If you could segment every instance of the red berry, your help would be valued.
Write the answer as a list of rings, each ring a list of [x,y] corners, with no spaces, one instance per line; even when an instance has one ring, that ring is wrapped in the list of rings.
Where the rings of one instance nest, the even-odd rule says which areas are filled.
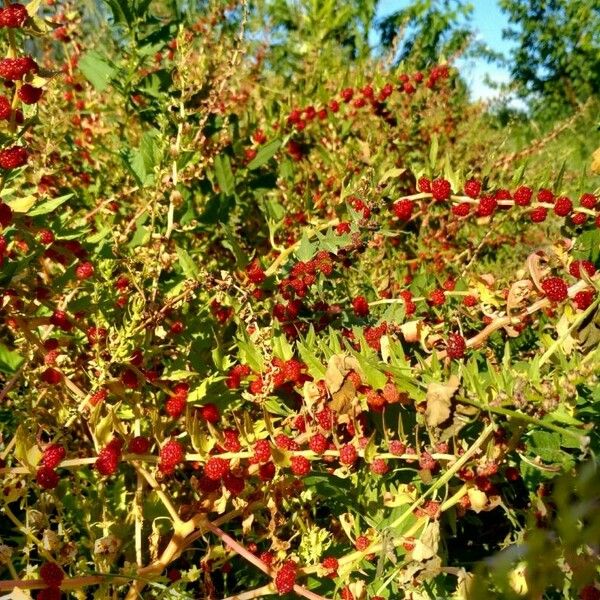
[[[0,120],[9,120],[11,115],[12,110],[10,101],[5,95],[0,95]]]
[[[183,461],[185,457],[185,451],[183,445],[178,440],[172,439],[164,444],[160,451],[160,458],[159,467],[162,472],[166,474],[172,473],[177,465]]]
[[[353,465],[357,459],[358,455],[356,448],[350,444],[345,444],[340,450],[340,462],[345,465]]]
[[[538,201],[544,203],[553,203],[554,199],[554,195],[552,191],[548,189],[544,188],[543,188],[538,191],[537,198]]]
[[[396,456],[399,456],[404,454],[406,450],[406,445],[399,440],[391,440],[389,443],[389,449],[392,454]]]
[[[364,535],[360,535],[356,538],[355,543],[355,548],[360,551],[364,551],[365,550],[370,546],[371,542],[369,538]]]
[[[38,234],[38,238],[43,245],[49,246],[53,241],[54,243],[54,234],[48,229],[41,229],[39,233]]]
[[[331,571],[335,571],[337,570],[339,566],[339,562],[337,558],[332,556],[327,556],[322,560],[321,565],[326,569]]]
[[[578,226],[582,225],[586,222],[588,217],[585,213],[579,212],[577,212],[571,216],[571,220],[574,225]],[[600,214],[598,218],[597,219],[597,223],[599,218],[600,220]]]
[[[436,201],[440,201],[447,200],[450,196],[452,192],[450,182],[444,179],[440,178],[432,181],[431,184],[431,192],[433,197]]]
[[[594,300],[595,296],[595,292],[592,290],[583,290],[574,295],[573,300],[576,306],[579,310],[585,310],[591,305]]]
[[[480,182],[474,179],[470,179],[465,183],[464,190],[466,195],[474,199],[478,197],[481,191],[481,187],[482,187]]]
[[[554,207],[554,211],[557,216],[563,217],[568,215],[571,211],[573,207],[572,201],[566,196],[560,196],[556,201]]]
[[[369,305],[367,301],[364,296],[357,296],[352,302],[354,312],[356,316],[361,317],[366,317],[369,313]]]
[[[489,196],[485,196],[480,199],[479,204],[477,208],[477,216],[484,217],[491,216],[495,211],[497,207],[497,200],[493,197]]]
[[[274,581],[278,594],[283,595],[292,592],[296,581],[297,573],[297,566],[295,562],[291,560],[286,560],[276,573]]]
[[[320,433],[316,433],[310,438],[309,443],[309,448],[314,452],[319,455],[324,453],[327,449],[329,444],[325,436]]]
[[[245,482],[243,478],[235,476],[231,472],[227,472],[223,477],[223,483],[226,489],[234,496],[239,496],[243,491],[245,487]]]
[[[105,400],[108,395],[108,391],[104,388],[100,388],[100,389],[93,393],[90,397],[90,404],[92,404],[92,406],[95,406],[102,401]]]
[[[59,482],[59,477],[54,469],[46,466],[42,466],[37,470],[36,477],[36,481],[38,485],[42,488],[47,490],[56,488]]]
[[[291,469],[294,475],[301,477],[308,475],[311,469],[311,462],[306,457],[302,456],[294,456],[290,458],[291,465]]]
[[[22,80],[24,76],[31,72],[37,72],[38,67],[35,61],[30,56],[0,59],[0,78],[12,81]]]
[[[466,347],[466,343],[464,337],[458,333],[454,333],[449,336],[446,347],[448,357],[457,360],[463,358],[465,353]]]
[[[204,473],[209,479],[216,480],[220,480],[225,474],[229,472],[230,466],[228,460],[217,457],[210,457],[206,464],[204,469]]]
[[[380,458],[375,458],[370,465],[370,471],[377,475],[385,475],[388,471],[388,467],[387,463],[384,459]]]
[[[553,302],[560,302],[566,299],[568,295],[568,288],[564,280],[558,277],[549,277],[542,282],[541,286],[546,296]]]
[[[266,275],[264,271],[260,265],[259,261],[256,259],[246,267],[246,274],[251,282],[256,285],[260,285],[266,279]]]
[[[224,440],[223,445],[224,449],[228,452],[239,452],[241,449],[241,444],[239,440],[239,436],[237,431],[233,429],[227,429],[223,431]]]
[[[43,89],[35,87],[29,84],[25,84],[18,90],[18,96],[21,101],[25,104],[29,105],[37,103],[41,97],[43,92]]]
[[[411,217],[414,205],[413,201],[406,199],[401,199],[393,204],[393,211],[395,215],[399,220],[404,221],[408,221]]]
[[[64,578],[64,574],[63,570],[59,566],[59,565],[53,562],[45,562],[40,569],[40,575],[45,584],[50,587],[54,587],[59,588],[62,583]]]
[[[151,445],[151,441],[147,437],[141,436],[136,436],[130,440],[128,448],[131,453],[138,454],[146,454],[149,450]]]
[[[521,186],[514,192],[513,197],[517,205],[522,206],[526,206],[530,204],[533,193],[532,189],[526,186]]]
[[[259,466],[259,478],[264,482],[272,480],[275,475],[276,470],[273,462],[268,462]]]
[[[315,416],[318,423],[321,428],[327,431],[331,430],[333,426],[333,420],[334,416],[332,410],[326,406],[324,409],[316,413]]]
[[[42,457],[41,462],[44,466],[52,469],[56,468],[59,464],[66,456],[66,451],[64,447],[58,444],[51,444],[45,448]]]
[[[51,367],[50,367],[41,373],[40,379],[44,382],[50,385],[58,385],[62,380],[62,376],[61,372]]]
[[[440,289],[435,289],[429,294],[428,299],[428,303],[432,306],[442,306],[445,302],[446,298],[444,290]]]
[[[26,149],[21,146],[13,146],[0,151],[0,168],[7,170],[15,169],[25,165],[28,159],[28,154]]]
[[[165,402],[165,410],[168,415],[173,418],[177,418],[181,416],[185,411],[187,403],[186,398],[179,396],[172,396]]]
[[[431,182],[428,178],[424,177],[420,177],[417,183],[417,186],[420,192],[425,193],[430,193],[431,191]]]
[[[470,211],[470,204],[466,202],[461,203],[452,205],[451,210],[454,215],[460,217],[464,217],[468,215]]]
[[[36,600],[61,600],[61,592],[60,588],[54,587],[48,587],[38,591],[36,595]]]
[[[268,441],[263,439],[256,442],[254,446],[254,452],[253,461],[257,463],[265,463],[271,459],[271,449],[270,445]]]
[[[584,193],[580,198],[580,205],[585,208],[590,209],[595,209],[597,200],[596,196],[590,193]]]
[[[80,280],[84,280],[89,278],[93,276],[94,272],[94,265],[90,262],[86,261],[82,262],[76,267],[75,272],[76,277]]]
[[[596,273],[596,269],[594,265],[590,261],[586,260],[577,260],[573,261],[569,267],[569,272],[572,276],[577,278],[581,278],[581,269],[583,269],[588,276],[591,277]]]
[[[540,206],[531,211],[530,216],[532,222],[537,223],[545,221],[548,212],[546,208]]]
[[[95,463],[95,467],[101,475],[110,476],[116,472],[121,458],[121,441],[114,439],[101,449]]]
[[[17,28],[21,28],[27,20],[28,16],[27,8],[23,5],[19,3],[14,3],[0,10],[0,27]]]

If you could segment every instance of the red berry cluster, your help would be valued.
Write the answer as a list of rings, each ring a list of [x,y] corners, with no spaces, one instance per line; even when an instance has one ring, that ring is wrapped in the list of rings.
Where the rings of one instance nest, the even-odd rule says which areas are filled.
[[[554,193],[546,188],[539,189],[536,196],[536,202],[532,204],[534,194],[532,188],[525,186],[520,186],[512,192],[506,189],[499,189],[493,192],[482,194],[482,183],[474,179],[468,180],[464,185],[465,196],[454,195],[449,181],[441,178],[431,180],[426,177],[420,177],[417,182],[417,187],[420,193],[396,201],[391,207],[393,214],[401,221],[408,221],[413,215],[415,203],[424,197],[430,196],[437,202],[452,200],[451,212],[457,217],[464,218],[470,214],[474,205],[475,217],[491,217],[499,208],[504,209],[516,206],[528,208],[531,221],[537,223],[545,221],[550,209],[559,217],[569,217],[571,225],[578,226],[585,224],[590,214],[594,216],[596,226],[600,228],[600,213],[596,213],[597,199],[592,193],[586,193],[580,196],[579,207],[575,207],[573,201],[566,196],[555,197]]]

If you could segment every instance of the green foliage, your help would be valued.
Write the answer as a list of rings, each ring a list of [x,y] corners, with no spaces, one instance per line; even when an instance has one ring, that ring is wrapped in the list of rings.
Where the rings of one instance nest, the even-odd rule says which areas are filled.
[[[517,44],[510,58],[512,78],[522,96],[532,100],[535,110],[551,116],[574,110],[583,102],[600,93],[600,42],[597,34],[600,28],[600,3],[596,0],[558,0],[551,2],[540,0],[525,3],[511,0],[500,0],[501,7],[507,12],[512,26],[505,32],[505,36]]]

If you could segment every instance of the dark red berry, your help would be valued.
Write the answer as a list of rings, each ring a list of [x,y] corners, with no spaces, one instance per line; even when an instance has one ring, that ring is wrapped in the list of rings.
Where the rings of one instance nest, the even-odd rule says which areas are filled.
[[[449,336],[446,347],[448,357],[452,359],[459,359],[463,358],[465,353],[466,347],[466,343],[464,337],[458,333],[454,333]]]
[[[206,464],[204,469],[204,473],[209,479],[216,480],[220,480],[225,474],[229,472],[230,466],[228,460],[217,457],[210,457]]]
[[[90,262],[86,261],[82,262],[76,267],[75,272],[77,279],[82,280],[88,279],[93,276],[94,272],[94,265]]]
[[[572,201],[566,196],[562,196],[556,199],[554,206],[554,211],[557,216],[563,217],[568,215],[571,211],[573,207]]]
[[[45,448],[42,457],[41,462],[44,466],[52,469],[56,468],[59,464],[66,456],[66,451],[64,447],[58,444],[51,444]]]
[[[36,477],[36,481],[38,485],[42,488],[47,490],[56,488],[59,482],[59,477],[54,469],[46,466],[42,466],[37,470]]]
[[[59,588],[61,585],[64,578],[64,572],[57,563],[51,562],[45,562],[40,569],[40,576],[44,583],[50,587],[54,587]]]
[[[138,454],[146,454],[149,450],[151,445],[151,441],[147,437],[141,436],[136,436],[130,440],[128,448],[131,453]]]
[[[406,199],[401,199],[393,204],[393,211],[395,215],[399,220],[404,221],[408,221],[411,217],[414,205],[413,201]]]
[[[513,197],[517,205],[522,206],[526,206],[530,204],[533,193],[532,189],[526,186],[521,186],[514,192]]]
[[[7,170],[15,169],[25,165],[28,159],[28,154],[26,149],[21,146],[14,146],[0,151],[0,168]]]
[[[470,179],[465,183],[464,190],[466,195],[474,199],[478,197],[481,191],[481,187],[482,187],[480,182],[474,179]]]
[[[293,591],[297,575],[297,566],[295,562],[291,560],[286,560],[278,570],[275,576],[275,584],[278,594],[283,595]]]
[[[441,201],[449,199],[452,192],[450,182],[444,179],[440,178],[432,181],[431,184],[431,191],[433,198],[437,201]]]
[[[14,3],[0,10],[0,27],[15,28],[21,28],[28,18],[27,8],[23,5],[19,3]]]
[[[357,459],[358,455],[356,448],[351,444],[345,444],[340,450],[340,462],[345,465],[353,465]]]
[[[302,456],[294,456],[290,458],[291,465],[291,469],[294,475],[301,477],[308,475],[311,469],[311,462],[306,457]]]
[[[0,59],[0,78],[12,81],[22,80],[24,76],[32,72],[38,72],[38,67],[35,61],[29,56],[24,57]]]
[[[166,474],[171,474],[174,470],[176,466],[183,462],[185,455],[185,451],[183,445],[178,440],[172,439],[164,444],[160,451],[160,458],[159,467],[162,472]]]
[[[25,104],[30,105],[37,103],[41,97],[43,92],[42,88],[37,88],[29,84],[25,84],[21,86],[18,92],[18,96],[21,101]]]
[[[11,116],[12,111],[11,104],[10,100],[4,95],[0,95],[0,120],[9,120]]]
[[[546,296],[553,302],[560,302],[566,299],[568,295],[568,287],[564,280],[558,277],[549,277],[542,282],[541,286]]]
[[[353,309],[355,314],[360,317],[366,317],[369,313],[369,305],[367,301],[364,296],[357,296],[352,302]]]

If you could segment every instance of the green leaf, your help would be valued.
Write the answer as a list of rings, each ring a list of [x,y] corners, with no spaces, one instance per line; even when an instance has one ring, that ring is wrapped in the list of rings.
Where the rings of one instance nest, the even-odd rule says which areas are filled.
[[[234,194],[235,189],[235,179],[231,167],[230,161],[228,155],[220,155],[215,158],[214,164],[215,166],[215,172],[220,191],[228,195]]]
[[[316,380],[324,379],[326,372],[326,368],[313,352],[305,345],[299,342],[297,344],[298,350],[303,361],[307,366],[309,374]]]
[[[47,214],[52,212],[61,205],[72,197],[74,195],[71,193],[66,195],[46,201],[38,205],[32,210],[28,212],[28,216],[38,216]]]
[[[247,333],[242,330],[241,333],[244,339],[237,342],[241,362],[248,364],[254,371],[262,372],[264,368],[264,362],[262,354],[259,349],[250,339]]]
[[[257,169],[267,163],[277,152],[281,146],[281,140],[277,138],[269,142],[261,147],[256,156],[248,165],[248,169],[251,170]]]
[[[15,373],[24,360],[22,356],[17,351],[11,350],[3,344],[0,344],[0,372],[11,375]]]
[[[238,268],[243,269],[248,264],[249,260],[248,254],[242,249],[231,229],[229,226],[223,225],[223,229],[225,233],[226,239],[221,242],[223,246],[232,252],[236,260],[236,264]]]
[[[94,87],[98,91],[104,91],[108,86],[115,75],[116,71],[115,67],[99,54],[94,51],[90,51],[81,58],[78,64],[80,70],[85,77]]]
[[[180,265],[185,276],[190,279],[196,279],[199,274],[198,268],[193,259],[187,251],[177,246],[176,250],[178,257]]]
[[[318,244],[314,242],[311,242],[305,230],[300,245],[294,253],[298,259],[304,262],[309,261],[316,253],[318,246]]]

